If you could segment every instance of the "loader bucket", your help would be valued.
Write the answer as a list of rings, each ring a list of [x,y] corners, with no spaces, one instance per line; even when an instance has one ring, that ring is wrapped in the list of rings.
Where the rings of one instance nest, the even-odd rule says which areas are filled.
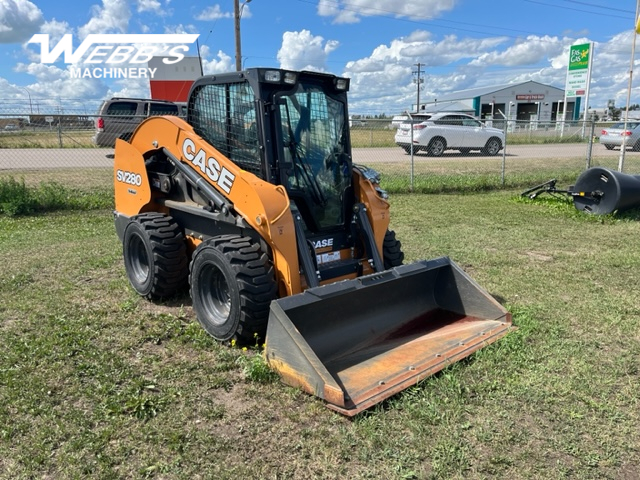
[[[444,257],[399,267],[383,272],[309,289],[303,293],[273,301],[267,329],[265,353],[269,365],[278,372],[285,383],[298,387],[325,400],[328,407],[348,416],[352,416],[397,393],[504,336],[511,327],[511,315],[449,258]]]

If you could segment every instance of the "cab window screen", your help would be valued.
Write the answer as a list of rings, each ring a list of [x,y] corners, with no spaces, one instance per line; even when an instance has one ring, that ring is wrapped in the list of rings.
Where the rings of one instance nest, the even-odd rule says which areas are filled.
[[[264,178],[258,140],[258,135],[255,97],[251,86],[246,83],[231,83],[233,84],[207,85],[200,88],[191,101],[189,117],[188,121],[194,127],[195,131],[223,154],[243,169]]]

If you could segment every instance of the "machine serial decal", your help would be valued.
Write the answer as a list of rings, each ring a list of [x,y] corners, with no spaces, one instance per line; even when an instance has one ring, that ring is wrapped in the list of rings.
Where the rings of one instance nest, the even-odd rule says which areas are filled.
[[[142,178],[140,174],[132,172],[117,170],[116,175],[116,180],[119,182],[135,186],[141,186],[142,182]]]
[[[183,143],[182,149],[183,157],[192,162],[194,166],[198,167],[202,173],[206,175],[211,181],[215,183],[225,192],[229,194],[233,185],[236,176],[226,168],[221,166],[215,158],[211,157],[207,158],[205,151],[201,148],[196,151],[195,143],[190,138],[186,138]]]

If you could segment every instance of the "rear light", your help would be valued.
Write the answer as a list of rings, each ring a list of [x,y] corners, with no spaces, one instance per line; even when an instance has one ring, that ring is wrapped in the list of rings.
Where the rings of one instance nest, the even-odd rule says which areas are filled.
[[[425,126],[427,125],[423,125],[419,124],[418,125],[414,125],[413,128],[415,130],[421,130],[427,127]]]
[[[608,134],[606,130],[601,130],[601,135],[606,135]]]
[[[631,136],[632,132],[630,131],[625,131],[620,134],[623,136]]]
[[[101,117],[100,116],[97,120],[97,124],[96,125],[98,130],[101,131],[104,129],[104,119]]]

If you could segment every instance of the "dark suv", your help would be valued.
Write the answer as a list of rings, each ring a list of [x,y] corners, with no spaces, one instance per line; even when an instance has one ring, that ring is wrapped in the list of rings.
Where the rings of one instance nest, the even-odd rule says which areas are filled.
[[[173,115],[179,115],[179,108],[177,104],[168,101],[160,100],[115,97],[103,102],[99,110],[99,115],[96,120],[96,133],[93,139],[96,145],[102,147],[114,147],[116,139],[129,140],[136,127],[146,118],[150,116]]]

